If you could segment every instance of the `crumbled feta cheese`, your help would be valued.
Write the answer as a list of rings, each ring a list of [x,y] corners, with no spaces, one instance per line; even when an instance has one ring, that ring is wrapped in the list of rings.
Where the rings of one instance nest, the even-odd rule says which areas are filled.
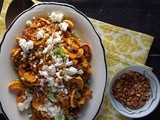
[[[33,41],[29,40],[30,41],[26,41],[26,39],[20,39],[19,42],[19,44],[23,51],[26,52],[31,49],[33,49],[34,46]]]
[[[47,52],[52,50],[55,44],[62,42],[61,41],[61,37],[58,37],[53,39],[53,37],[49,37],[49,40],[48,38],[46,42],[47,46],[48,47],[44,48],[45,49],[41,52],[44,54],[48,53]]]
[[[50,113],[50,115],[56,117],[61,111],[61,109],[59,107],[55,106],[52,107],[51,105],[49,108],[48,106],[48,109]]]
[[[37,110],[39,111],[43,111],[47,112],[47,108],[45,107],[43,107],[40,105]]]
[[[47,52],[52,50],[53,49],[52,45],[49,45],[45,48],[44,49],[42,52],[42,54],[46,54]]]
[[[63,63],[63,59],[60,57],[52,56],[52,57],[55,61],[55,66],[57,67],[62,65]]]
[[[59,117],[57,116],[63,113],[60,107],[56,106],[57,105],[53,106],[53,105],[50,101],[46,103],[45,102],[45,106],[40,106],[38,107],[38,111],[43,111],[47,113],[48,115],[55,118],[55,120],[59,120],[57,118]]]
[[[66,31],[69,25],[65,22],[63,22],[59,24],[60,30],[62,31]]]
[[[66,94],[68,94],[68,91],[65,87],[64,92]]]
[[[61,41],[61,37],[58,37],[53,39],[54,44],[60,43]]]
[[[40,82],[39,85],[44,86],[44,79],[39,79]]]
[[[67,67],[73,65],[73,62],[71,61],[67,62],[66,61],[66,65]]]
[[[56,72],[56,76],[61,79],[64,78],[60,75],[62,71],[61,69],[60,71]]]
[[[52,35],[56,38],[60,38],[61,37],[62,31],[57,31],[59,32],[56,32]]]
[[[49,71],[51,75],[53,75],[57,72],[56,71],[55,65],[51,65],[48,67],[48,71]]]
[[[47,46],[42,52],[42,54],[46,54],[48,50]]]
[[[56,63],[55,66],[58,67],[62,65],[64,63]]]
[[[48,86],[52,86],[50,87],[55,86],[56,86],[55,81],[54,83],[53,77],[49,77],[47,78],[48,82]]]
[[[44,78],[48,78],[48,72],[46,71],[39,71],[40,75],[46,77]]]
[[[22,102],[18,103],[18,105],[17,106],[20,111],[23,111],[25,109],[24,105],[25,107],[24,103],[20,103]]]
[[[38,31],[38,33],[36,35],[37,40],[41,39],[42,38],[43,38],[45,31],[43,30],[42,30]]]
[[[31,101],[33,97],[31,96],[33,95],[29,95],[28,94],[27,99],[22,102],[18,103],[18,105],[17,106],[20,111],[22,111],[29,108],[30,106]]]
[[[43,65],[42,68],[43,71],[48,70],[48,66],[47,65]]]
[[[82,75],[84,73],[83,70],[82,71],[81,69],[77,71],[77,75],[78,74]]]
[[[52,47],[56,44],[61,42],[61,37],[54,38],[54,40],[51,36],[48,40],[47,38],[46,44],[52,46]]]
[[[72,76],[73,75],[77,73],[77,69],[76,68],[71,66],[71,67],[65,69],[65,70],[67,74]]]
[[[67,74],[64,78],[65,81],[68,81],[72,79],[72,77],[68,75]]]
[[[28,26],[28,27],[33,23],[29,20],[27,21],[26,22],[26,26]]]
[[[64,15],[62,13],[58,13],[52,12],[50,16],[48,17],[54,22],[61,22],[63,19]]]
[[[56,57],[56,59],[54,59],[56,63],[63,63],[63,59],[60,57]]]
[[[55,93],[53,92],[57,92],[57,88],[53,86],[54,87],[51,87],[52,92]]]
[[[46,44],[49,45],[50,45],[54,46],[53,37],[49,37],[49,39],[47,39]]]

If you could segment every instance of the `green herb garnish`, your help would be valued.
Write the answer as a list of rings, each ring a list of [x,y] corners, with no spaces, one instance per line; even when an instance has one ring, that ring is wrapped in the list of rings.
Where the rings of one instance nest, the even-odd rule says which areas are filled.
[[[54,54],[57,56],[59,56],[63,58],[64,56],[65,58],[65,53],[63,53],[62,49],[59,47],[58,47],[54,49]]]

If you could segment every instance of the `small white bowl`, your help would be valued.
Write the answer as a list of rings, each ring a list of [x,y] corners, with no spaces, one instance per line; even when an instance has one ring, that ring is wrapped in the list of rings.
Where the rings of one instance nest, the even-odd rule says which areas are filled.
[[[74,30],[73,30],[75,34],[79,36],[82,40],[90,45],[92,50],[92,55],[91,66],[93,74],[92,74],[90,79],[92,80],[91,87],[93,91],[93,97],[83,108],[81,115],[78,120],[89,120],[94,119],[98,112],[102,103],[105,89],[107,73],[107,68],[105,60],[105,55],[104,50],[101,39],[95,30],[93,26],[87,17],[81,12],[74,7],[70,5],[62,3],[48,2],[43,2],[45,3],[40,3],[31,7],[23,12],[17,17],[15,19],[12,23],[8,29],[5,34],[1,45],[0,46],[0,77],[1,75],[0,83],[1,81],[0,88],[0,99],[2,106],[3,109],[9,120],[28,120],[27,114],[22,113],[17,110],[16,101],[16,95],[9,92],[8,88],[8,84],[17,79],[17,75],[13,69],[12,63],[10,55],[10,52],[16,45],[17,44],[15,40],[16,36],[20,36],[22,33],[25,26],[26,21],[32,19],[32,17],[39,16],[45,16],[49,14],[54,11],[54,12],[58,12],[63,13],[65,18],[69,19],[73,22],[75,26]]]
[[[122,69],[115,74],[111,81],[109,88],[109,98],[112,104],[117,111],[125,116],[132,118],[138,118],[143,117],[149,114],[156,108],[159,103],[160,99],[160,86],[159,82],[157,78],[153,72],[144,67],[138,66],[129,66],[131,67],[127,67],[123,69]],[[112,86],[118,76],[119,76],[125,72],[127,72],[128,71],[135,71],[140,73],[149,79],[150,83],[150,89],[151,93],[150,97],[148,101],[146,101],[145,105],[138,109],[130,109],[121,104],[120,102],[115,99],[112,93]]]

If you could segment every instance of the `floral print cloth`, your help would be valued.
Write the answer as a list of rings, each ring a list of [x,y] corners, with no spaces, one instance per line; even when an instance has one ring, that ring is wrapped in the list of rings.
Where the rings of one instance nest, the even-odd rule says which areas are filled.
[[[106,89],[104,99],[100,110],[96,118],[96,120],[129,120],[132,118],[128,118],[122,115],[115,110],[112,106],[108,98],[108,86],[113,75],[119,70],[125,67],[133,65],[140,65],[144,66],[145,63],[147,59],[148,55],[150,49],[154,38],[152,36],[148,35],[138,32],[123,28],[119,27],[106,23],[93,19],[89,18],[94,26],[97,32],[100,36],[102,40],[103,45],[105,49],[105,53],[108,71]],[[4,0],[4,1],[0,17],[0,40],[1,40],[6,29],[5,24],[5,17],[8,6],[12,0]],[[37,0],[32,0],[36,3],[37,3]]]

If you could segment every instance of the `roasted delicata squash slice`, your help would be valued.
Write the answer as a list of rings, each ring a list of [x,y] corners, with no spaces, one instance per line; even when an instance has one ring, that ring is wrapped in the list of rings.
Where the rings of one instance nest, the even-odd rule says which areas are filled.
[[[72,61],[75,66],[78,62],[78,60],[74,59]]]
[[[23,78],[24,72],[25,74],[24,66],[22,63],[21,66],[20,64],[18,68],[18,72],[21,78],[22,76]]]
[[[71,59],[75,59],[77,55],[77,54],[71,52],[63,46],[62,47],[62,51],[66,54],[68,54]]]
[[[12,90],[25,90],[25,86],[19,81],[15,81],[9,84],[9,89]]]
[[[84,50],[81,48],[78,49],[76,53],[73,53],[67,49],[63,46],[62,47],[62,51],[66,54],[68,54],[71,59],[79,58],[83,56],[84,54]]]
[[[78,87],[81,89],[83,89],[84,85],[84,82],[82,78],[81,77],[77,77],[73,79],[76,84],[77,82]]]
[[[44,104],[37,99],[33,99],[32,101],[32,105],[34,109],[39,109],[37,108],[43,105]]]
[[[70,101],[71,107],[74,107],[72,108],[76,107],[75,97],[76,91],[77,90],[73,90],[71,94]]]
[[[17,104],[22,102],[26,99],[24,99],[24,95],[25,94],[21,93],[17,96],[16,101]]]
[[[32,87],[33,86],[37,86],[38,82],[37,84],[37,81],[33,82],[29,82],[25,80],[23,81],[22,81],[24,85]]]
[[[84,82],[82,78],[80,77],[76,77],[72,79],[73,80],[68,81],[68,85],[71,89],[72,86],[77,86],[77,89],[83,89],[84,85]]]
[[[41,45],[45,43],[45,38],[41,39],[43,40],[35,41],[33,42],[35,46],[37,46]]]
[[[36,80],[35,76],[28,72],[25,72],[23,76],[23,77],[26,81],[31,82],[31,83],[36,81]]]
[[[81,48],[79,48],[77,53],[76,58],[79,58],[83,56],[84,52],[85,51]]]
[[[36,79],[34,75],[29,72],[26,72],[24,69],[24,68],[23,64],[19,66],[19,68],[18,72],[21,77],[25,79],[23,80],[27,80],[25,81],[32,83],[36,82]]]
[[[11,53],[12,57],[14,57],[18,55],[20,53],[21,49],[20,48],[16,48],[12,50]]]
[[[85,104],[86,101],[84,97],[82,97],[77,101],[77,105],[80,107]]]
[[[39,18],[40,20],[48,24],[50,24],[50,21],[43,18]]]
[[[89,62],[86,60],[85,60],[80,64],[85,68],[89,67]]]
[[[93,73],[92,72],[92,69],[88,67],[84,70],[89,74]]]
[[[80,47],[80,41],[78,39],[74,38],[68,38],[67,40],[67,44],[72,48],[74,49],[72,50],[76,50],[75,51],[79,49]]]

